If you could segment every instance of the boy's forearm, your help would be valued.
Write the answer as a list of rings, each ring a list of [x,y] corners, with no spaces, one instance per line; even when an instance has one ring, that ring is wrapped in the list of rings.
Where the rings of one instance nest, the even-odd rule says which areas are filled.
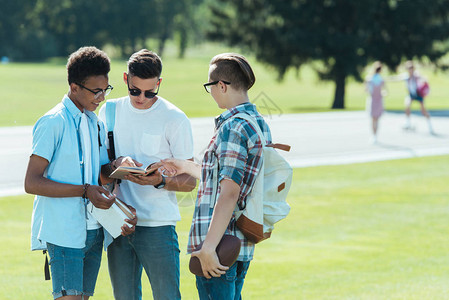
[[[24,185],[25,191],[30,194],[45,196],[50,197],[78,197],[83,195],[84,191],[83,185],[76,185],[63,183],[51,180],[45,177],[44,174],[49,164],[49,162],[44,158],[34,154],[30,156],[30,158],[25,176]]]
[[[195,188],[197,183],[196,179],[200,179],[201,166],[193,161],[193,158],[181,162],[182,163],[186,173],[181,174],[174,177],[166,177],[166,189],[170,191],[190,192]]]
[[[196,179],[193,177],[187,174],[183,174],[173,177],[166,177],[166,184],[165,188],[170,191],[190,192],[191,191],[196,187]]]
[[[26,179],[25,184],[25,189],[27,193],[31,194],[44,196],[49,197],[81,197],[84,193],[84,185],[77,185],[61,183],[53,181],[44,177],[41,178],[32,178]]]
[[[113,165],[113,162],[115,161],[113,161],[101,166],[101,171],[100,175],[101,183],[102,185],[110,183],[115,179],[109,177],[109,176],[115,169]]]
[[[240,188],[236,183],[232,182],[230,187],[229,183],[221,186],[222,193],[220,195],[215,206],[210,226],[205,240],[203,246],[204,247],[215,249],[218,244],[223,236],[228,226],[233,214],[239,196]]]
[[[197,179],[200,179],[201,175],[201,165],[191,160],[187,160],[186,163],[186,173]]]

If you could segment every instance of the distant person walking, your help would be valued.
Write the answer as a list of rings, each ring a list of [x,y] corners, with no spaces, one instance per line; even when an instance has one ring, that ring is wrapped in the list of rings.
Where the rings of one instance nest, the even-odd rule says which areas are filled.
[[[366,78],[365,82],[366,90],[369,95],[367,99],[366,108],[370,115],[372,119],[372,133],[373,135],[371,139],[371,143],[377,143],[378,122],[384,110],[383,99],[383,94],[385,86],[385,82],[380,74],[382,70],[382,64],[378,61],[373,64],[374,73]]]
[[[403,129],[408,130],[413,129],[410,121],[410,117],[411,107],[412,101],[417,101],[420,105],[422,114],[426,117],[430,134],[434,134],[433,128],[431,123],[430,116],[425,107],[424,102],[425,97],[429,94],[429,88],[428,84],[425,79],[418,74],[412,61],[408,61],[404,64],[407,71],[408,72],[401,75],[397,78],[406,82],[408,94],[405,98],[405,106],[406,122]]]

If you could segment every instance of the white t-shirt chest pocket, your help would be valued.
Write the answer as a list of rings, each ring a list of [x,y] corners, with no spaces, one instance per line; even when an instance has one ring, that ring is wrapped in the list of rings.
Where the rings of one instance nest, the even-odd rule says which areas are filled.
[[[141,144],[140,145],[142,153],[146,155],[153,156],[155,155],[159,152],[161,144],[161,140],[162,136],[160,135],[155,135],[150,133],[146,133],[144,132],[142,136]]]

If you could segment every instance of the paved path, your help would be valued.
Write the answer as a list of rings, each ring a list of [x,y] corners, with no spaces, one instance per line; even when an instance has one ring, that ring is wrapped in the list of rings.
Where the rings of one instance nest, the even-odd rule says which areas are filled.
[[[449,154],[449,117],[443,114],[432,118],[435,135],[430,135],[424,118],[418,115],[412,117],[412,122],[415,127],[415,131],[404,131],[402,127],[404,120],[403,113],[386,112],[380,121],[379,141],[376,145],[369,142],[370,134],[370,122],[365,112],[361,111],[353,112],[332,112],[284,115],[267,118],[275,142],[290,144],[292,148],[291,152],[284,154],[293,167],[305,167],[309,166],[343,164],[435,155]],[[3,171],[0,175],[0,196],[23,194],[23,181],[31,145],[31,133],[32,127],[14,127],[12,128],[0,128],[0,153],[2,158],[0,166]],[[202,153],[213,133],[213,118],[198,118],[192,120],[195,142],[195,158],[200,158]]]

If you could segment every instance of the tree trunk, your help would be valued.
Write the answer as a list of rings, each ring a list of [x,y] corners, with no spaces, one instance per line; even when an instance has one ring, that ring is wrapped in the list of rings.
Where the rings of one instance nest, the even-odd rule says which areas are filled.
[[[131,40],[131,49],[132,53],[135,53],[137,50],[136,43],[136,39],[135,37],[131,37],[130,42]]]
[[[187,47],[188,36],[187,35],[187,31],[183,26],[180,30],[180,35],[179,48],[179,52],[178,57],[180,58],[184,58],[186,49]]]
[[[332,107],[332,109],[344,109],[345,107],[345,87],[346,75],[342,73],[338,72],[335,80],[336,86],[335,90],[334,101]]]
[[[164,34],[160,37],[159,41],[159,45],[158,54],[161,58],[163,56],[163,52],[164,52],[166,40],[168,39],[168,36],[165,34]]]

